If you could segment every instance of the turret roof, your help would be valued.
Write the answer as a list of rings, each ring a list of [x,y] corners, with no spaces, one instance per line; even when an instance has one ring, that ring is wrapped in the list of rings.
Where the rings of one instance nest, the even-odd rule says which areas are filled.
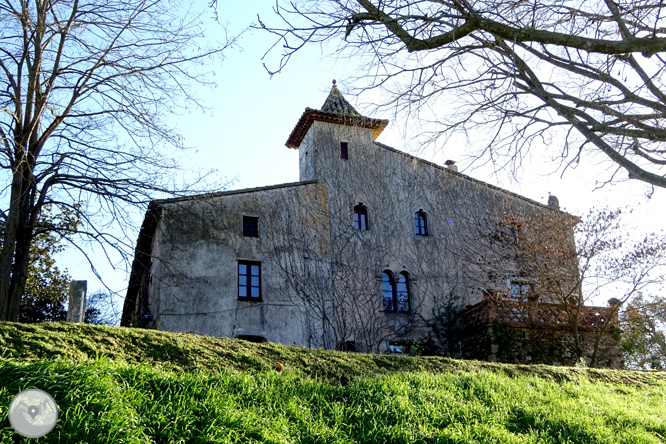
[[[373,139],[374,141],[388,124],[388,120],[376,119],[371,118],[360,115],[356,109],[347,101],[337,87],[335,81],[327,98],[322,106],[321,110],[306,108],[286,142],[286,146],[290,148],[298,148],[314,120],[349,125],[373,129]]]
[[[327,113],[339,114],[357,116],[361,116],[355,109],[343,96],[334,83],[326,100],[321,108],[321,111]]]

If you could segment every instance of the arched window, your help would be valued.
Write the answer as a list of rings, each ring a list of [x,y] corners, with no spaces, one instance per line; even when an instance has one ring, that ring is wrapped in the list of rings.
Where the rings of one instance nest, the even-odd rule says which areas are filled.
[[[355,229],[362,230],[368,230],[368,221],[367,208],[361,204],[354,207],[354,225]]]
[[[385,270],[382,275],[382,287],[383,307],[385,312],[396,312],[406,314],[411,313],[409,283],[409,276],[407,272],[401,272],[398,276],[397,283],[393,274],[390,270]]]
[[[395,308],[394,299],[395,287],[393,279],[393,274],[387,270],[382,273],[382,287],[383,303],[384,311],[389,312],[394,312]]]
[[[409,280],[407,272],[400,272],[398,280],[396,287],[396,291],[397,311],[400,313],[410,313],[410,303],[409,284]]]
[[[427,217],[426,213],[422,211],[424,210],[419,210],[414,214],[414,218],[415,234],[417,235],[428,236]]]

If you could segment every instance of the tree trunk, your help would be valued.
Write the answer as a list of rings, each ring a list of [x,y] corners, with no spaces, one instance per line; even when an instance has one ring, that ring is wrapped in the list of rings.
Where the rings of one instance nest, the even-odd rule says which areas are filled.
[[[597,365],[599,350],[602,338],[605,336],[609,329],[612,325],[615,314],[616,315],[618,308],[612,307],[608,313],[608,317],[605,323],[599,332],[595,340],[593,352],[591,360],[590,367],[596,367]]]
[[[30,220],[30,191],[32,187],[32,171],[25,161],[14,174],[11,190],[10,203],[7,220],[7,224],[3,241],[3,247],[0,253],[0,320],[16,322],[18,318],[21,297],[26,283],[29,257],[29,248],[34,229]]]
[[[575,348],[579,359],[584,357],[584,351],[579,332],[580,320],[580,314],[582,303],[582,301],[578,300],[575,303],[575,307],[567,307],[567,312],[568,312],[571,324],[571,329]]]
[[[24,293],[28,275],[30,247],[32,240],[34,230],[32,227],[32,223],[28,222],[28,226],[21,227],[18,232],[14,257],[14,263],[12,269],[12,276],[9,291],[9,303],[8,316],[9,320],[14,322],[18,321],[19,312],[20,310],[21,298]]]
[[[11,280],[14,255],[16,244],[17,230],[19,223],[19,200],[21,185],[20,174],[15,172],[13,178],[10,195],[10,206],[8,212],[6,225],[4,234],[2,251],[0,253],[0,320],[5,321],[10,320],[9,314],[10,310],[10,299],[9,292]]]

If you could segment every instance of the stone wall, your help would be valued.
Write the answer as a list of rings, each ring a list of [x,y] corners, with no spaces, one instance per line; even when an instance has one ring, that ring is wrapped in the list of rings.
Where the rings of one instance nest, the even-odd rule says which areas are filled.
[[[159,202],[161,209],[152,242],[149,287],[145,293],[144,310],[150,313],[150,327],[163,330],[197,333],[216,336],[265,338],[270,341],[314,347],[323,347],[321,327],[308,328],[309,319],[303,305],[296,303],[289,271],[284,269],[285,261],[297,267],[306,262],[311,269],[310,278],[317,282],[329,282],[330,272],[327,268],[328,229],[324,211],[326,200],[324,188],[312,181],[296,184],[206,196],[197,199],[164,201]],[[257,301],[240,300],[238,296],[238,261],[255,261],[261,263],[261,299]],[[243,216],[258,217],[258,237],[243,236]]]
[[[465,305],[480,302],[483,297],[481,289],[490,288],[506,289],[508,279],[518,271],[515,264],[505,262],[499,243],[490,236],[497,225],[493,219],[496,215],[506,213],[526,215],[550,212],[554,210],[451,170],[372,141],[372,129],[315,121],[300,146],[301,180],[317,178],[327,189],[330,230],[334,310],[339,310],[337,325],[341,342],[355,341],[358,350],[385,351],[389,340],[419,340],[428,335],[428,325],[434,312],[462,310]],[[390,270],[395,274],[404,271],[409,272],[412,308],[412,316],[385,313],[381,306],[381,276],[383,270]],[[369,229],[365,231],[353,229],[353,207],[361,204],[367,209]],[[422,210],[428,217],[428,236],[419,236],[414,233],[414,213]],[[340,143],[347,143],[348,159],[342,159],[340,155]]]
[[[476,359],[509,363],[561,365],[572,366],[579,363],[569,316],[562,306],[554,304],[545,304],[534,301],[525,303],[506,301],[499,302],[487,299],[466,309],[461,315],[458,322],[457,339],[460,343],[461,357],[468,359]],[[586,364],[590,364],[595,344],[603,326],[608,322],[611,309],[607,307],[587,307],[581,307],[579,318],[578,332]],[[617,318],[613,318],[607,332],[600,341],[597,363],[597,367],[623,368],[621,348],[619,344],[619,330],[617,326]]]
[[[301,182],[151,203],[154,218],[142,230],[124,314],[125,326],[133,313],[154,328],[221,336],[262,338],[277,342],[327,348],[343,347],[372,352],[386,352],[390,341],[405,342],[421,340],[430,334],[431,322],[439,313],[452,318],[466,306],[482,302],[484,289],[507,289],[507,281],[519,271],[517,265],[505,259],[504,241],[496,235],[501,226],[496,217],[502,214],[548,214],[557,210],[375,142],[372,129],[314,120],[299,148]],[[382,307],[382,271],[409,273],[410,313],[388,313]],[[262,301],[238,300],[238,261],[261,261]],[[487,359],[493,354],[494,335],[468,342],[480,351],[467,353]],[[260,236],[251,239],[242,235],[242,216],[258,217]],[[368,231],[354,228],[354,207],[362,204],[368,211]],[[416,235],[413,215],[420,210],[428,216],[428,236]],[[348,147],[348,158],[342,159],[339,151],[343,141]]]

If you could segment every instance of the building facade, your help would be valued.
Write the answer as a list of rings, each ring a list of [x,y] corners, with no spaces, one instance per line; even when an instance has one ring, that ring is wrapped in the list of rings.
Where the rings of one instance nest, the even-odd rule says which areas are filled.
[[[320,110],[306,108],[285,145],[299,151],[300,182],[182,198],[155,201],[150,204],[139,237],[121,325],[302,345],[307,347],[378,352],[403,352],[416,341],[433,342],[433,321],[445,319],[452,327],[466,310],[483,302],[489,291],[520,292],[525,278],[518,278],[518,267],[506,260],[497,244],[498,214],[561,214],[555,198],[547,206],[459,173],[451,161],[444,167],[407,154],[375,141],[389,121],[363,117],[347,102],[335,85]],[[462,348],[466,341],[438,341],[444,353],[492,360],[498,358],[491,340],[487,349],[470,356]]]

